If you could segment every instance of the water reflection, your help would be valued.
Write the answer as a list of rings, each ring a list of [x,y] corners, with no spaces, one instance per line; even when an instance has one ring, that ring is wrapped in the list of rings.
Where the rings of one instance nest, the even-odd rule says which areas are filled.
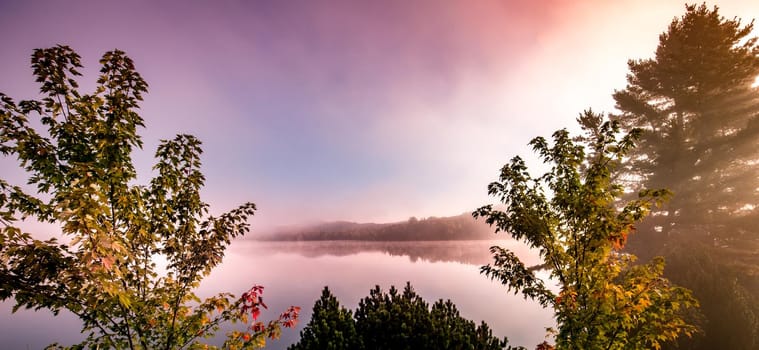
[[[311,308],[324,286],[328,285],[343,306],[355,310],[360,299],[368,295],[371,288],[379,284],[385,291],[392,285],[401,288],[408,280],[425,300],[431,303],[439,299],[451,299],[457,306],[462,316],[478,323],[483,320],[489,324],[497,336],[508,336],[511,344],[532,347],[545,339],[545,327],[554,325],[550,311],[542,309],[535,303],[506,291],[505,287],[482,276],[478,271],[481,265],[490,261],[489,247],[495,244],[507,247],[525,259],[527,263],[534,264],[539,260],[523,246],[513,241],[375,242],[343,241],[307,242],[264,242],[247,241],[235,243],[229,251],[224,265],[210,276],[201,287],[200,294],[207,295],[223,290],[242,291],[254,283],[266,286],[266,298],[269,309],[264,319],[274,318],[291,304],[303,307],[303,320],[296,331],[285,331],[281,340],[266,348],[283,349],[297,340],[299,332],[311,316]]]
[[[480,266],[489,263],[493,260],[488,248],[494,245],[504,246],[515,251],[521,256],[526,258],[530,264],[537,262],[537,257],[523,246],[511,240],[473,240],[471,241],[393,241],[388,242],[374,241],[311,241],[289,242],[256,242],[255,246],[260,247],[260,254],[273,254],[285,252],[296,254],[305,257],[335,256],[340,257],[358,254],[364,252],[378,252],[393,256],[406,257],[412,262],[455,262]]]
[[[291,304],[303,307],[302,320],[297,329],[284,331],[281,340],[268,344],[267,349],[283,349],[298,340],[299,332],[311,317],[311,309],[323,286],[328,285],[343,306],[355,310],[360,299],[366,296],[372,287],[379,285],[386,291],[392,284],[400,288],[409,280],[419,295],[431,303],[438,299],[451,299],[457,306],[462,316],[478,323],[481,319],[489,324],[497,336],[509,336],[512,345],[523,345],[531,348],[544,339],[544,328],[553,325],[551,311],[542,309],[534,302],[523,300],[521,296],[508,293],[502,285],[487,279],[479,273],[479,266],[490,261],[488,248],[494,244],[508,247],[532,264],[538,260],[522,246],[512,241],[388,242],[260,242],[243,240],[234,242],[228,250],[223,264],[213,271],[200,287],[198,293],[202,298],[225,291],[240,294],[254,284],[264,285],[266,302],[270,308],[261,315],[264,320],[274,319]],[[79,321],[69,313],[55,318],[48,312],[24,312],[10,316],[10,303],[4,302],[0,307],[3,316],[0,331],[0,344],[9,349],[38,349],[53,342],[69,345],[81,338]]]

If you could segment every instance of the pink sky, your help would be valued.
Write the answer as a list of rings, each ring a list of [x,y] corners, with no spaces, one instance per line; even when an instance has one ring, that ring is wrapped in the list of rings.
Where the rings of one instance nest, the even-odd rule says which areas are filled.
[[[388,221],[463,213],[488,202],[486,187],[507,160],[518,154],[534,160],[525,144],[533,137],[564,127],[573,128],[575,117],[584,109],[612,111],[612,90],[624,87],[627,59],[652,57],[660,33],[685,10],[681,1],[668,1],[223,1],[207,2],[33,1],[7,0],[0,3],[0,91],[18,99],[36,96],[28,60],[33,49],[68,43],[84,57],[86,86],[92,86],[100,54],[116,47],[128,52],[151,87],[143,106],[145,150],[135,155],[143,182],[148,180],[152,155],[158,140],[181,132],[195,134],[204,141],[204,169],[207,176],[206,199],[218,213],[245,201],[255,201],[261,210],[252,223],[259,228],[319,220]],[[759,1],[723,1],[718,3],[724,17],[759,18]],[[7,159],[3,161],[2,176],[21,181]]]

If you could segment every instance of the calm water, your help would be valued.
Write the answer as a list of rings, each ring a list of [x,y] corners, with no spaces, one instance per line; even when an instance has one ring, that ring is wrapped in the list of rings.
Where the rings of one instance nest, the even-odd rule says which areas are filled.
[[[269,343],[268,349],[283,349],[298,339],[299,333],[310,317],[312,306],[326,284],[344,306],[354,310],[359,302],[376,284],[387,290],[392,284],[401,289],[409,280],[417,292],[430,303],[440,298],[453,300],[463,317],[488,323],[498,336],[508,336],[512,345],[523,345],[529,348],[544,340],[544,328],[553,325],[551,313],[517,295],[509,294],[503,286],[480,275],[478,267],[490,261],[488,247],[496,243],[514,250],[531,263],[537,262],[535,256],[513,241],[377,242],[278,242],[235,241],[229,249],[223,265],[214,271],[202,284],[198,294],[205,297],[225,290],[238,295],[255,283],[265,286],[264,298],[270,309],[261,316],[266,320],[274,318],[290,304],[303,307],[302,320],[296,330],[284,330],[282,340]],[[80,338],[78,319],[65,314],[54,319],[47,311],[10,313],[10,306],[6,302],[1,306],[2,317],[0,343],[6,349],[39,349],[54,341],[68,345]]]

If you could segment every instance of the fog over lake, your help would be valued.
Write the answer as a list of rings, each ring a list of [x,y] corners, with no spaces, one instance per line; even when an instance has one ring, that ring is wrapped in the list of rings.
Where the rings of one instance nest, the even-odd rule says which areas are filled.
[[[544,310],[536,303],[507,292],[504,286],[479,274],[479,267],[490,261],[489,246],[500,245],[514,250],[529,263],[537,262],[536,256],[515,241],[467,241],[403,242],[329,241],[306,242],[262,242],[242,240],[233,242],[228,250],[223,264],[204,280],[197,293],[202,297],[221,292],[231,292],[238,295],[256,283],[265,287],[264,298],[269,308],[261,315],[264,321],[275,318],[290,305],[302,306],[301,321],[296,330],[284,330],[281,340],[268,343],[267,349],[283,349],[298,340],[300,331],[311,317],[311,308],[326,284],[344,307],[355,310],[360,299],[368,295],[370,289],[377,285],[386,291],[392,284],[401,290],[408,280],[419,295],[431,304],[438,299],[451,299],[457,306],[462,316],[478,323],[482,320],[489,324],[498,337],[508,336],[511,345],[521,345],[531,348],[545,339],[545,328],[554,324],[550,310]],[[69,314],[53,318],[49,312],[21,311],[15,315],[10,314],[10,303],[2,303],[2,311],[10,321],[0,332],[0,343],[7,349],[39,349],[53,342],[69,345],[81,337],[79,320]]]

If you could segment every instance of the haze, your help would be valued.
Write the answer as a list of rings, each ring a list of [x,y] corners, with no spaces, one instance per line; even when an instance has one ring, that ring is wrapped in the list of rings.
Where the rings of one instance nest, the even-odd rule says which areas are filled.
[[[385,222],[409,218],[460,214],[487,202],[485,186],[496,177],[498,169],[514,154],[529,155],[526,144],[532,137],[575,124],[573,119],[584,109],[611,111],[613,89],[624,87],[627,59],[650,57],[669,21],[683,12],[683,1],[479,1],[475,2],[405,1],[361,2],[352,1],[200,2],[33,1],[0,1],[0,91],[18,99],[36,96],[38,87],[33,81],[28,59],[33,49],[67,43],[83,56],[85,80],[94,83],[101,54],[117,47],[135,59],[137,68],[151,86],[141,109],[148,126],[144,131],[145,148],[136,156],[141,182],[148,178],[157,141],[183,132],[199,136],[204,142],[205,197],[217,213],[246,201],[256,202],[260,209],[253,223],[255,229],[320,220],[343,220]],[[759,3],[748,1],[720,1],[721,13],[749,20],[759,16]]]

